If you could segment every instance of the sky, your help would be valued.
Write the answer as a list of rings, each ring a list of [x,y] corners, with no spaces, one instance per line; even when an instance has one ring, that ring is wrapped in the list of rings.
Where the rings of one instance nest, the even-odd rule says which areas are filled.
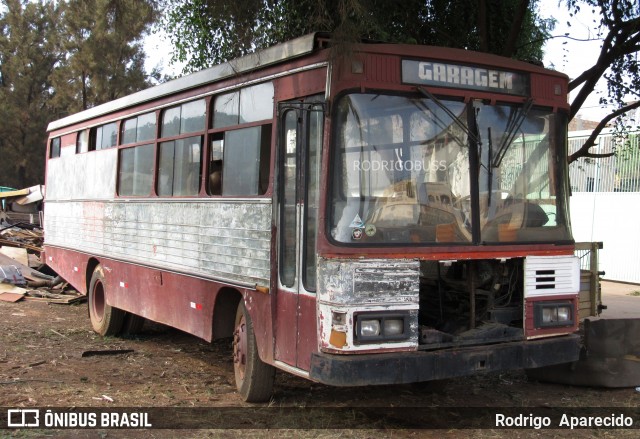
[[[166,35],[158,32],[147,36],[144,40],[144,48],[147,56],[145,62],[145,68],[147,72],[151,72],[152,69],[160,66],[162,74],[176,76],[180,76],[182,71],[182,64],[171,65],[170,63],[172,55],[172,47]]]
[[[590,8],[583,7],[578,16],[570,17],[566,5],[558,0],[539,0],[540,14],[543,18],[555,17],[557,21],[556,28],[551,34],[558,37],[548,40],[544,47],[545,55],[543,61],[546,67],[553,68],[566,74],[573,79],[593,65],[600,51],[600,40],[594,40],[594,28],[599,17],[597,13],[593,14]],[[182,64],[170,65],[171,55],[171,46],[166,37],[161,34],[154,34],[145,39],[145,49],[148,55],[145,66],[148,72],[157,65],[162,66],[162,73],[178,76],[181,74]],[[581,109],[578,115],[587,120],[599,121],[610,112],[598,104],[599,94],[592,93]],[[603,84],[596,90],[602,93],[607,92]],[[563,37],[566,32],[570,33],[571,39]],[[566,25],[570,20],[571,26]],[[589,41],[575,41],[580,40],[591,40]]]
[[[570,33],[571,38],[558,37],[548,40],[544,47],[545,55],[543,61],[545,66],[567,74],[571,78],[575,78],[590,67],[594,65],[601,50],[601,41],[596,39],[594,29],[599,20],[599,13],[594,13],[589,7],[583,7],[578,15],[571,17],[564,3],[560,4],[558,0],[540,0],[540,17],[547,18],[552,17],[557,20],[556,29],[552,32],[552,36],[563,36],[566,32]],[[603,80],[596,89],[596,93],[592,93],[579,112],[578,115],[587,120],[599,121],[610,112],[606,107],[602,107],[598,102],[600,94],[607,93]],[[571,27],[566,23],[571,22]]]

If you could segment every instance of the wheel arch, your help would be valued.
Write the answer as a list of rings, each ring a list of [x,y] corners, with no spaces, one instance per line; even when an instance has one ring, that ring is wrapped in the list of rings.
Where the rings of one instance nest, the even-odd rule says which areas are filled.
[[[100,265],[100,261],[96,258],[95,257],[91,257],[87,262],[86,270],[85,275],[85,289],[84,293],[86,296],[89,292],[89,291],[91,280],[93,273],[98,265]]]
[[[238,305],[242,299],[242,293],[235,288],[227,287],[223,287],[218,291],[213,309],[212,328],[212,340],[229,337],[233,336],[236,312]]]

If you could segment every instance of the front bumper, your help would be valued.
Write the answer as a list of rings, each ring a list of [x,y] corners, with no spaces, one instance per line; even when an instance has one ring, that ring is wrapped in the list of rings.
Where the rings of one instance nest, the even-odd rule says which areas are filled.
[[[340,355],[321,353],[314,353],[311,358],[310,379],[325,384],[337,386],[353,386],[399,384],[435,380],[470,375],[477,373],[536,368],[556,364],[573,362],[579,358],[580,346],[580,337],[575,334],[535,340],[431,351],[398,352],[385,354]]]

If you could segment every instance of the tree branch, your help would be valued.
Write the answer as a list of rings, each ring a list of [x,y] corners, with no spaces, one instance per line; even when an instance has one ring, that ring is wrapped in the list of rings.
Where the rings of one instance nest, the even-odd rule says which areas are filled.
[[[503,51],[503,56],[507,57],[511,57],[514,55],[516,48],[516,44],[518,36],[522,31],[522,25],[524,21],[524,18],[529,8],[530,0],[521,0],[519,3],[511,26],[510,33]]]
[[[479,0],[477,20],[478,31],[480,40],[480,50],[484,52],[488,52],[488,44],[487,21],[487,7],[486,0]]]
[[[600,153],[593,153],[589,152],[590,148],[596,146],[596,140],[609,121],[627,112],[640,107],[640,101],[638,101],[620,108],[608,115],[599,123],[585,142],[579,149],[568,157],[568,163],[570,164],[582,157],[597,158],[609,157],[615,154],[615,152],[598,154]]]
[[[615,60],[627,54],[636,52],[636,47],[640,41],[640,34],[637,32],[640,27],[640,17],[611,28],[603,43],[602,49],[597,61],[594,66],[584,72],[577,78],[570,82],[569,87],[570,91],[582,85],[582,87],[574,99],[571,105],[570,118],[575,116],[595,87],[597,83]]]

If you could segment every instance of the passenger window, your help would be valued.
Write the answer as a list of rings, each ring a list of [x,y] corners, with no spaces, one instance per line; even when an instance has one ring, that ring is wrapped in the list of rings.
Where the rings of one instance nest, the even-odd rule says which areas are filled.
[[[222,195],[222,190],[223,150],[224,142],[223,133],[219,133],[214,135],[210,145],[210,156],[209,179],[208,186],[209,184],[209,193],[212,195]]]
[[[61,139],[60,137],[56,137],[51,140],[50,147],[50,158],[55,158],[60,157],[61,151]]]
[[[231,196],[261,195],[265,193],[268,185],[271,133],[271,124],[260,126],[243,128],[215,134],[210,146],[210,156],[208,184],[209,194]]]
[[[156,133],[156,117],[155,113],[148,113],[140,116],[125,120],[122,125],[121,143],[122,145],[141,142],[155,139]]]
[[[234,92],[232,93],[224,94],[216,97],[214,104],[213,119],[213,128],[221,128],[239,124],[239,92]]]
[[[239,91],[220,95],[214,100],[213,123],[213,128],[219,128],[269,119],[273,118],[273,107],[274,91],[272,82],[270,82],[243,88]]]
[[[179,106],[167,109],[163,112],[162,133],[162,137],[171,137],[192,132],[203,131],[205,127],[205,121],[206,103],[204,99],[186,103]]]
[[[243,88],[237,91],[216,96],[212,106],[212,125],[214,129],[224,128],[225,132],[215,132],[211,134],[207,190],[210,195],[241,196],[261,195],[266,192],[269,178],[271,131],[271,123],[255,126],[255,122],[273,120],[273,111],[274,89],[271,81]],[[254,123],[254,126],[242,127],[242,124]]]
[[[200,185],[201,154],[202,136],[195,136],[161,143],[159,153],[158,196],[194,196],[198,194]]]
[[[80,131],[77,133],[76,146],[76,153],[83,153],[88,151],[89,149],[89,131],[90,130],[87,129]]]
[[[89,146],[89,151],[107,149],[116,146],[117,138],[117,123],[112,123],[92,128],[90,133]]]
[[[120,196],[148,196],[151,192],[153,184],[154,164],[154,144],[148,144],[119,150],[118,192]]]

